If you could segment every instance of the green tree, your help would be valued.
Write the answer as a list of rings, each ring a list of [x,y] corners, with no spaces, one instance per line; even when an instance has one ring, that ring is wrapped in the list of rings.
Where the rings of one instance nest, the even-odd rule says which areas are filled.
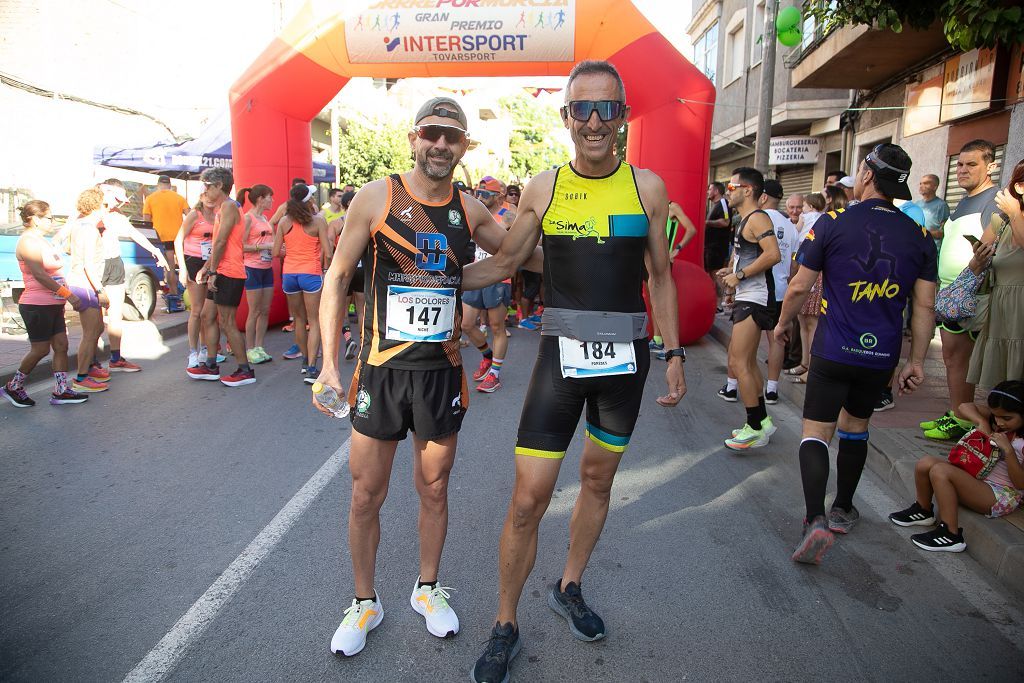
[[[389,174],[409,170],[412,165],[407,137],[408,128],[394,123],[386,123],[374,128],[355,122],[351,122],[339,142],[339,160],[341,175],[344,181],[360,187],[368,182],[385,176]]]
[[[511,162],[509,168],[510,173],[516,180],[521,182],[555,166],[563,163],[569,158],[569,152],[565,145],[552,139],[552,132],[559,129],[562,125],[557,111],[542,105],[528,95],[505,96],[499,100],[499,105],[512,117],[513,127],[510,137]]]
[[[900,33],[904,25],[923,31],[940,20],[948,43],[957,50],[966,51],[982,47],[993,47],[998,43],[1009,45],[1024,41],[1024,15],[1019,2],[1012,0],[864,0],[810,0],[803,3],[805,13],[814,16],[817,22],[826,32],[845,25],[870,25]]]

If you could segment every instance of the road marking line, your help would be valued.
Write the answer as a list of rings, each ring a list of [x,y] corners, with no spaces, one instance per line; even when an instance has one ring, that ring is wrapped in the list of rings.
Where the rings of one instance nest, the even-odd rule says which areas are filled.
[[[172,672],[188,649],[203,633],[229,601],[249,578],[260,563],[273,549],[338,473],[349,456],[350,437],[342,444],[217,579],[146,656],[124,679],[124,683],[161,681]]]

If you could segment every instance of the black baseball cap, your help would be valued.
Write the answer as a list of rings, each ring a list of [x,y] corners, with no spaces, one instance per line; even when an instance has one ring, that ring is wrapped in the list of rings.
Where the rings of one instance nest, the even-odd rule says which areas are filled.
[[[904,149],[897,145],[887,143],[883,143],[876,146],[865,158],[865,163],[875,175],[879,191],[889,198],[909,200],[913,198],[907,182],[912,165],[912,161]]]
[[[170,184],[171,180],[169,176],[165,175],[160,175],[158,178],[158,183],[166,184]]]
[[[780,200],[784,197],[784,192],[782,184],[778,180],[772,179],[767,179],[764,181],[763,190],[764,194]]]

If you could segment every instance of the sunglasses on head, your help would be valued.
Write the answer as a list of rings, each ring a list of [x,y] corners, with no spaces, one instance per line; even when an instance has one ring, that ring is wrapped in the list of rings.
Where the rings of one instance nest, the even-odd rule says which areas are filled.
[[[424,139],[430,142],[436,142],[443,136],[447,144],[458,144],[464,142],[467,136],[467,132],[459,127],[436,124],[414,126],[413,130],[419,138]]]
[[[475,197],[482,199],[489,199],[499,193],[496,192],[482,189],[475,190]]]
[[[598,101],[578,100],[567,103],[562,109],[563,116],[568,116],[577,121],[585,122],[589,120],[593,112],[597,111],[600,120],[607,122],[617,119],[624,113],[625,104],[619,101],[605,100]]]

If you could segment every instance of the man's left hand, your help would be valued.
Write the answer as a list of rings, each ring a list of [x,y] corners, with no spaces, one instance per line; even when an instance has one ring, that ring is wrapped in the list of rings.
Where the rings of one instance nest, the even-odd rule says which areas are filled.
[[[671,358],[668,363],[668,367],[666,371],[666,380],[669,393],[656,399],[659,404],[666,407],[671,407],[677,405],[686,393],[686,385],[682,361],[678,358]]]

